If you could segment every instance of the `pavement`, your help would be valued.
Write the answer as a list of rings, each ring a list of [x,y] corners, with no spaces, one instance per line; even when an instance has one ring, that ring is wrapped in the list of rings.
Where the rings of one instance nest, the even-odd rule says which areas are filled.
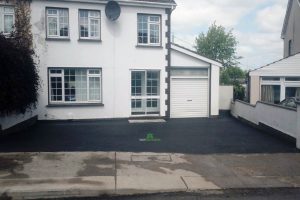
[[[81,151],[85,152],[94,151],[149,152],[164,153],[205,154],[220,154],[229,153],[242,154],[265,153],[291,153],[300,152],[296,148],[295,142],[290,142],[279,137],[276,137],[253,128],[231,117],[222,117],[215,119],[172,119],[168,120],[164,123],[129,123],[128,120],[107,120],[73,121],[40,121],[34,126],[20,133],[9,135],[0,138],[0,152],[76,152]],[[150,132],[158,140],[153,142],[147,142],[143,141]]]
[[[28,199],[74,197],[97,197],[101,195],[127,195],[151,193],[182,192],[188,193],[207,192],[216,192],[232,189],[300,188],[300,153],[245,154],[181,154],[177,153],[133,152],[58,152],[56,153],[0,153],[0,199]]]

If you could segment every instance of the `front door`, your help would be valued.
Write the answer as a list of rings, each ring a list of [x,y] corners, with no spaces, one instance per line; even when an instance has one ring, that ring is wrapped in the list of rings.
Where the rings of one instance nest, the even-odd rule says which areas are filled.
[[[139,70],[135,71],[131,71],[131,115],[134,116],[155,115],[159,115],[160,113],[160,71],[156,70]]]

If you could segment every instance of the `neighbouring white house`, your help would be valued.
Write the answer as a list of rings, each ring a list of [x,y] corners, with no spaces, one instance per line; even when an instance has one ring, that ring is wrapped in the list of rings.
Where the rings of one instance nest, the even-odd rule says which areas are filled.
[[[173,118],[196,117],[210,117],[219,115],[219,71],[222,64],[199,55],[192,51],[175,44],[171,44],[170,36],[171,30],[171,13],[176,7],[176,3],[172,0],[118,0],[114,1],[100,0],[32,0],[31,5],[31,18],[34,47],[38,58],[39,73],[42,81],[42,87],[39,92],[39,99],[36,113],[41,120],[121,118],[142,117],[169,117]],[[1,14],[0,23],[9,28],[13,25],[14,13],[14,5],[4,1],[0,4]],[[3,129],[13,125],[14,117],[1,119]],[[7,9],[9,14],[4,13]]]
[[[281,37],[284,41],[284,57],[287,57],[295,54],[300,52],[300,22],[299,24],[300,16],[300,0],[289,0],[282,30]]]
[[[291,97],[300,97],[300,22],[300,0],[289,0],[281,36],[284,41],[284,58],[265,66],[254,70],[249,73],[249,81],[250,103],[254,104],[258,101],[263,101],[277,104],[286,98]]]

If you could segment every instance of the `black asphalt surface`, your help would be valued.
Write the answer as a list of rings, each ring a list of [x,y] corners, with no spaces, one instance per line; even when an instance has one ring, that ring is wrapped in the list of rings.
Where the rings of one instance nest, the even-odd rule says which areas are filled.
[[[298,152],[294,143],[272,135],[262,132],[247,125],[231,117],[224,117],[215,119],[173,119],[169,120],[165,123],[131,124],[126,120],[108,120],[86,121],[39,121],[37,124],[25,131],[10,135],[5,136],[0,138],[0,152],[47,152],[70,151],[109,151],[144,152],[166,152],[200,154],[223,153],[239,153],[243,154],[254,153],[279,153]],[[145,139],[148,133],[152,133],[155,139],[159,139],[160,141],[149,142],[141,141],[139,139]]]

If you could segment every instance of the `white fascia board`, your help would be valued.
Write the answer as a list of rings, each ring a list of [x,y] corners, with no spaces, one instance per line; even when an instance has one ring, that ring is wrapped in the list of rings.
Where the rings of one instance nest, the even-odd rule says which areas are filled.
[[[198,54],[188,50],[184,48],[182,48],[176,45],[171,44],[171,49],[175,50],[182,53],[190,56],[200,60],[211,64],[219,67],[222,68],[223,66],[222,64],[218,62],[202,56]]]
[[[170,8],[173,10],[176,8],[177,4],[172,3],[168,3],[150,2],[133,1],[129,0],[116,0],[120,5],[131,6],[149,7],[156,8]],[[101,4],[105,4],[109,1],[107,0],[48,0],[46,1],[50,1],[69,2],[84,3]]]

